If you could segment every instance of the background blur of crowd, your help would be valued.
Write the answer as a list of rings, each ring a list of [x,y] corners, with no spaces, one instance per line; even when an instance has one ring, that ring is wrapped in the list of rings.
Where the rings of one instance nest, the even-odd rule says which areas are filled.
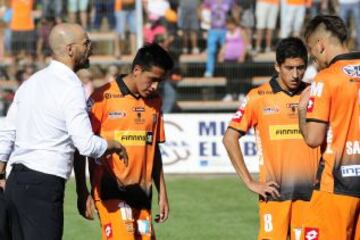
[[[142,29],[144,42],[157,42],[168,49],[178,63],[181,55],[204,55],[205,67],[201,75],[207,78],[215,76],[215,67],[222,62],[235,65],[253,61],[256,56],[272,52],[280,38],[291,36],[300,36],[304,25],[310,17],[323,13],[340,15],[350,27],[351,31],[350,45],[353,50],[360,49],[360,0],[142,0],[144,18]],[[32,73],[42,68],[49,62],[51,53],[49,49],[48,40],[49,33],[53,26],[62,22],[76,22],[80,24],[91,33],[116,33],[116,45],[112,56],[120,62],[125,55],[133,55],[136,51],[137,24],[135,0],[1,0],[0,8],[0,116],[4,114],[14,94],[14,87],[7,87],[6,81],[15,81],[17,86],[27,79]],[[121,64],[112,64],[101,68],[83,71],[78,75],[83,81],[89,94],[94,87],[93,78],[100,79],[104,82],[110,81],[120,72],[127,71],[121,68]],[[181,78],[181,71],[177,67],[163,87],[170,105],[165,102],[165,112],[172,111],[176,97],[176,84]],[[228,82],[226,98],[235,99],[231,92],[235,88],[231,84],[231,79],[225,71]],[[3,64],[6,60],[9,64]]]

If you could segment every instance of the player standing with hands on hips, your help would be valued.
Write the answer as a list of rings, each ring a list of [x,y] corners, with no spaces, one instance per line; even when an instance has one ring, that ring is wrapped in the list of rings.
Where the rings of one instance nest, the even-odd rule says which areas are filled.
[[[232,119],[222,141],[238,175],[249,189],[255,193],[259,194],[259,213],[260,227],[258,236],[259,240],[273,239],[280,240],[288,239],[297,240],[301,239],[303,219],[309,208],[309,202],[315,181],[316,171],[320,157],[320,152],[318,148],[313,149],[307,146],[300,133],[297,118],[297,110],[300,94],[305,89],[306,85],[302,80],[307,64],[307,49],[299,38],[287,38],[280,41],[276,50],[276,60],[275,69],[277,73],[269,82],[251,90]],[[246,167],[238,139],[245,135],[251,128],[255,128],[260,165],[259,180],[254,180]]]

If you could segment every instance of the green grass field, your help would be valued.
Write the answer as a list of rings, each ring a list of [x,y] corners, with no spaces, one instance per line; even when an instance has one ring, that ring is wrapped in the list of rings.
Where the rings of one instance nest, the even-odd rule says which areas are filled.
[[[256,239],[258,225],[257,206],[257,196],[249,192],[237,177],[233,176],[167,176],[167,183],[170,201],[170,215],[168,221],[163,224],[155,224],[155,229],[158,239],[170,240],[226,240],[230,239],[249,240]],[[74,185],[74,180],[70,180],[67,185],[65,204],[65,219],[64,240],[79,240],[100,239],[100,229],[98,221],[89,221],[85,220],[77,213],[76,204],[76,197]],[[154,200],[153,213],[157,213],[157,206]],[[154,199],[157,199],[157,194],[154,194]]]

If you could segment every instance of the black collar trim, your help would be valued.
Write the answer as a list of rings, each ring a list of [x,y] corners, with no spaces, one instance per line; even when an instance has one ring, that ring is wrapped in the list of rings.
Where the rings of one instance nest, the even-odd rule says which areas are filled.
[[[307,84],[303,82],[302,81],[298,89],[294,92],[289,92],[281,88],[281,87],[278,82],[278,76],[276,75],[272,77],[270,81],[270,85],[274,94],[282,91],[283,92],[289,96],[291,97],[294,96],[300,92],[301,92],[306,88]]]
[[[119,89],[123,96],[130,95],[132,95],[134,98],[139,99],[140,97],[139,95],[138,97],[133,94],[129,89],[125,83],[123,79],[126,75],[119,75],[116,79],[117,84],[119,88]]]
[[[336,57],[332,59],[329,65],[329,66],[333,64],[338,61],[342,60],[346,60],[359,59],[360,57],[360,52],[352,52],[348,53],[342,54],[336,56]]]

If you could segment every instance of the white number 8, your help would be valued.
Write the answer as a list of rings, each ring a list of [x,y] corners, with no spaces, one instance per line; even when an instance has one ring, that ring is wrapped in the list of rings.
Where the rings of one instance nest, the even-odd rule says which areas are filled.
[[[265,232],[271,232],[273,229],[272,219],[272,215],[270,214],[264,214],[264,228]]]

